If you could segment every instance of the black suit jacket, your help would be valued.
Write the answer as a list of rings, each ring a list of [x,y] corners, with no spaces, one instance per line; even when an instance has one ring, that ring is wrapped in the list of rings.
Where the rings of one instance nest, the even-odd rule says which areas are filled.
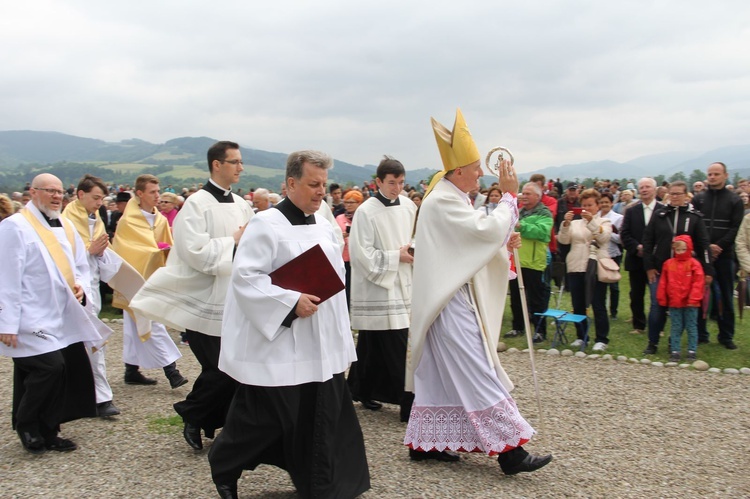
[[[625,270],[630,271],[645,271],[643,258],[638,256],[637,246],[643,244],[644,235],[646,226],[644,219],[644,211],[642,202],[638,202],[626,209],[620,232],[622,244],[626,251],[625,262]],[[657,202],[654,209],[654,214],[658,208],[665,206],[661,203]]]

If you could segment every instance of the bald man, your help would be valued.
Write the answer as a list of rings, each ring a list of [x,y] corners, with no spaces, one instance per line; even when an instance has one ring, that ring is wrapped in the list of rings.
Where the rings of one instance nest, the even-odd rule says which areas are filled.
[[[0,265],[0,350],[0,354],[13,358],[14,366],[13,426],[27,451],[36,455],[47,451],[72,451],[77,448],[76,443],[58,436],[60,422],[96,415],[95,395],[92,371],[83,342],[102,345],[101,323],[87,313],[83,306],[91,292],[85,245],[70,222],[60,216],[64,192],[61,181],[51,174],[41,174],[34,179],[29,192],[32,199],[23,211],[8,218],[0,224],[0,254],[13,265]]]

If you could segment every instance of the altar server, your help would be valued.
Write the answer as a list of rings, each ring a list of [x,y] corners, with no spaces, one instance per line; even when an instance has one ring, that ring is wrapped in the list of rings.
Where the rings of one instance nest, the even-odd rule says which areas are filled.
[[[414,258],[410,253],[412,234],[417,207],[409,198],[400,194],[404,187],[405,169],[401,161],[386,156],[378,166],[376,172],[377,192],[360,206],[353,217],[349,241],[352,276],[351,320],[353,329],[358,330],[357,354],[358,360],[350,374],[349,383],[355,399],[371,410],[378,410],[383,402],[401,405],[401,421],[408,421],[412,396],[404,392],[404,385],[408,332],[411,311],[412,265]]]
[[[212,476],[221,497],[237,497],[237,481],[244,469],[255,469],[260,463],[272,464],[288,471],[301,497],[355,497],[370,488],[363,438],[344,375],[345,370],[356,357],[343,290],[321,303],[318,296],[273,285],[269,274],[316,245],[320,246],[339,279],[344,279],[344,267],[340,247],[330,224],[316,213],[324,197],[328,170],[333,163],[329,155],[314,151],[301,151],[290,154],[286,168],[287,198],[273,208],[258,214],[251,220],[238,247],[225,307],[219,367],[240,383],[229,410],[225,425],[209,452]]]
[[[146,174],[138,176],[135,183],[135,195],[127,204],[118,224],[113,244],[114,251],[139,272],[144,279],[148,279],[152,273],[165,264],[165,254],[172,246],[172,235],[166,219],[157,209],[159,197],[159,179],[153,175]],[[149,369],[154,368],[162,368],[173,389],[189,382],[180,373],[176,366],[176,360],[182,356],[162,323],[155,322],[151,323],[151,331],[140,335],[128,304],[116,294],[112,305],[124,309],[123,358],[126,366],[124,380],[126,384],[151,385],[156,384],[156,380],[144,376],[139,370],[139,366]]]
[[[14,364],[13,427],[17,432],[25,449],[37,455],[47,450],[70,451],[77,449],[75,442],[59,437],[60,424],[77,418],[95,416],[96,410],[93,377],[83,342],[101,344],[103,334],[112,333],[102,324],[91,317],[81,304],[93,294],[90,290],[85,246],[70,222],[60,217],[64,193],[61,180],[47,173],[34,177],[30,190],[31,201],[22,212],[3,220],[0,224],[0,254],[5,262],[0,269],[0,355],[12,357]]]
[[[249,204],[231,192],[231,186],[237,183],[244,168],[240,148],[236,142],[220,141],[210,147],[207,154],[210,177],[203,187],[187,199],[173,222],[174,245],[165,266],[156,270],[131,302],[131,307],[152,319],[186,332],[189,345],[201,366],[201,372],[185,400],[174,404],[174,408],[184,421],[183,436],[188,444],[197,451],[203,448],[201,429],[208,438],[213,438],[216,429],[223,427],[227,411],[237,385],[236,381],[219,369],[218,364],[221,345],[221,326],[225,299],[237,244],[253,212]]]

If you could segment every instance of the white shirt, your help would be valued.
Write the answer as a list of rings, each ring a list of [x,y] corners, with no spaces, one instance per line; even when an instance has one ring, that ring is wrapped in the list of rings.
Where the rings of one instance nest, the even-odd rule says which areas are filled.
[[[645,225],[647,226],[649,222],[657,203],[656,199],[654,198],[651,203],[647,204],[643,203],[644,217]]]

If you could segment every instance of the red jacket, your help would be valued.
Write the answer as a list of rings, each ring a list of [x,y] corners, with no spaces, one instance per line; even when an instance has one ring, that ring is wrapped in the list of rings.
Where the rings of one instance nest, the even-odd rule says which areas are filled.
[[[686,235],[675,236],[675,241],[684,241],[688,248],[686,252],[669,259],[663,265],[657,290],[657,299],[660,306],[680,308],[691,307],[700,307],[703,299],[705,280],[703,269],[699,261],[692,257],[693,245],[690,236]]]

